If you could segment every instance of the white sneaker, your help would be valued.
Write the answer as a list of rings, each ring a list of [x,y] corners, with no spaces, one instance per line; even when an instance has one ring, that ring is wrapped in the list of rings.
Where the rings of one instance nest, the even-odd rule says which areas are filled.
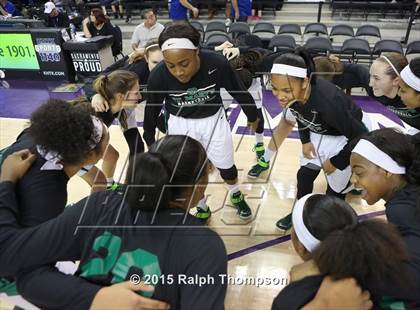
[[[225,24],[228,28],[230,26],[231,22],[231,21],[228,17],[225,22]]]

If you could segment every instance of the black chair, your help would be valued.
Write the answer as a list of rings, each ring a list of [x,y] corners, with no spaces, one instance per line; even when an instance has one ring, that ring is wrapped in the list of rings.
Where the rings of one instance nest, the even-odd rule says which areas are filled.
[[[372,51],[372,54],[379,55],[383,52],[394,52],[398,53],[403,54],[403,49],[401,43],[395,40],[388,40],[384,39],[377,42],[376,43]]]
[[[218,21],[211,21],[213,22],[209,22],[206,27],[206,33],[218,31],[216,32],[223,32],[227,33],[227,29],[225,23]]]
[[[258,22],[254,27],[252,31],[253,34],[258,33],[270,33],[275,34],[275,28],[273,24],[272,23],[264,22]]]
[[[326,25],[322,23],[311,23],[306,25],[304,31],[304,35],[307,34],[314,33],[317,35],[321,34],[326,35],[328,35],[328,30]]]
[[[210,34],[208,38],[205,43],[205,46],[208,47],[213,48],[227,41],[231,42],[232,41],[230,37],[226,34],[219,32],[211,34]]]
[[[204,33],[205,32],[203,24],[202,24],[198,21],[190,21],[189,24],[201,33]]]
[[[300,26],[297,24],[282,24],[279,29],[278,34],[296,34],[301,36],[302,34]]]
[[[411,54],[420,54],[420,40],[416,41],[414,41],[410,42],[407,46],[406,53],[406,55]]]
[[[201,43],[204,39],[204,35],[205,31],[204,32],[204,27],[200,22],[196,21],[190,21],[190,25],[194,28],[200,33],[201,41]]]
[[[346,36],[353,37],[354,35],[354,31],[352,27],[346,24],[338,24],[340,25],[335,25],[332,27],[329,35],[330,37],[335,36]]]
[[[346,54],[350,56],[350,58],[354,61],[362,59],[367,59],[371,60],[371,50],[368,41],[358,38],[351,38],[344,41],[344,42],[341,49],[341,54]]]
[[[248,24],[244,22],[235,22],[230,25],[229,30],[228,32],[231,34],[232,38],[236,38],[240,35],[245,34],[250,34],[251,32],[250,28]]]
[[[333,48],[331,42],[328,38],[322,37],[311,37],[306,41],[305,46],[311,54],[316,55],[325,55],[329,53]]]
[[[278,51],[292,51],[296,48],[296,44],[295,40],[292,36],[288,35],[275,35],[270,41],[268,47],[270,49],[277,52]]]
[[[382,38],[381,37],[380,29],[377,26],[371,25],[363,25],[359,27],[358,28],[355,35],[357,37],[362,36],[366,36]]]

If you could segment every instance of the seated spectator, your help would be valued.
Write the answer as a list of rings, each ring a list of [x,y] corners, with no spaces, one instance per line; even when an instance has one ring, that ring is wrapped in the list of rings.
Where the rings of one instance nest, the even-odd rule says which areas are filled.
[[[0,15],[3,16],[19,16],[20,14],[19,10],[16,7],[13,3],[7,0],[0,0]]]
[[[157,39],[162,31],[163,31],[164,27],[163,25],[157,22],[157,17],[152,9],[147,9],[142,12],[142,17],[144,22],[138,25],[135,29],[132,36],[131,42],[133,50],[139,49],[144,50],[145,46],[147,42],[153,39]]]
[[[93,8],[90,15],[83,20],[83,31],[86,38],[89,38],[97,36],[101,36],[114,35],[114,28],[108,18],[103,13],[102,9],[98,8]]]
[[[69,17],[65,14],[62,12],[60,12],[53,2],[49,1],[45,3],[45,8],[44,12],[46,15],[45,24],[47,27],[64,28],[68,27],[70,24]]]

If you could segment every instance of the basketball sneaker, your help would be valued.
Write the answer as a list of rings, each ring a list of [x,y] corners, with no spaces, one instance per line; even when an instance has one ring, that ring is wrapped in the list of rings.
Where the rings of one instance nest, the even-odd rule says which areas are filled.
[[[252,212],[248,204],[247,204],[241,191],[237,191],[239,192],[232,194],[230,198],[232,203],[237,209],[239,216],[242,220],[246,220],[250,218],[252,216]]]
[[[292,226],[292,213],[291,213],[277,221],[276,226],[278,228],[281,230],[289,230]]]
[[[193,215],[198,219],[199,219],[204,222],[208,221],[208,220],[211,216],[211,211],[209,207],[207,205],[207,210],[203,210],[202,208],[197,207],[197,212]]]
[[[254,152],[255,150],[257,160],[263,156],[265,152],[264,144],[262,143],[256,143],[253,149]]]
[[[258,160],[257,164],[252,167],[248,173],[248,177],[253,178],[258,178],[262,172],[263,172],[269,169],[269,160],[267,163],[262,156]]]

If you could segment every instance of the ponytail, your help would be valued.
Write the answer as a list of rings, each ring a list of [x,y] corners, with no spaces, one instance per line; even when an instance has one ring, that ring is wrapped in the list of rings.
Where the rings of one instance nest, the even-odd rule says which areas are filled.
[[[408,255],[406,251],[405,245],[396,227],[382,220],[366,220],[366,221],[353,224],[347,226],[342,229],[331,232],[311,254],[322,275],[329,275],[337,279],[350,277],[354,277],[361,286],[366,286],[368,281],[391,281],[395,282],[399,285],[403,285],[407,275],[403,275],[403,262],[408,259]]]
[[[134,211],[142,210],[153,211],[160,209],[168,208],[170,202],[175,200],[181,196],[185,190],[195,185],[201,177],[207,175],[208,171],[208,162],[205,150],[199,142],[187,136],[177,135],[171,135],[163,138],[151,145],[148,152],[132,157],[128,167],[126,181],[127,187],[126,200],[130,208]]]
[[[148,211],[155,211],[158,207],[162,209],[167,208],[171,199],[171,191],[169,187],[165,187],[165,185],[169,184],[171,173],[164,160],[160,154],[148,152],[149,153],[136,154],[130,161],[127,172],[127,178],[126,182],[128,185],[126,196],[128,204],[133,211],[141,210]]]
[[[103,74],[96,78],[93,83],[93,87],[96,93],[100,94],[105,100],[109,102],[109,100],[113,97],[111,93],[110,95],[107,90],[107,83],[108,79],[107,75]]]
[[[122,70],[116,70],[107,75],[104,74],[95,79],[93,83],[93,87],[96,93],[100,94],[106,101],[112,104],[114,98],[116,94],[125,94],[132,89],[136,82],[139,82],[137,74],[130,71]]]

